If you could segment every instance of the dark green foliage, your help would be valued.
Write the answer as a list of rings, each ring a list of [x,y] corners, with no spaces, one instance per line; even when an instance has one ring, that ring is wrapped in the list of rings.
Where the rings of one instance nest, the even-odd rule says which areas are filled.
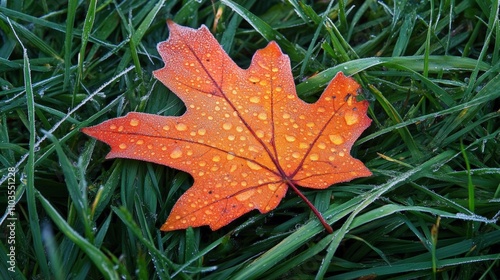
[[[0,235],[0,279],[173,279],[354,279],[365,276],[400,279],[497,279],[500,272],[500,100],[500,29],[498,1],[342,1],[174,1],[95,1],[3,1],[0,5],[0,149],[1,174],[0,201],[3,229]],[[152,71],[163,66],[155,45],[168,37],[165,19],[193,27],[206,24],[236,63],[246,68],[254,52],[274,39],[290,57],[299,95],[312,103],[338,70],[353,76],[364,86],[363,97],[369,100],[372,125],[357,142],[351,153],[365,163],[375,175],[319,191],[303,189],[332,225],[336,233],[328,235],[301,200],[290,192],[278,208],[265,216],[253,211],[215,233],[205,227],[165,233],[158,231],[176,200],[193,182],[187,174],[159,165],[123,159],[104,160],[109,147],[83,135],[78,129],[134,111],[165,115],[181,115],[185,105],[152,76]],[[8,271],[10,245],[11,228],[15,228],[15,272]],[[9,227],[8,203],[15,201],[15,227]],[[9,166],[18,169],[9,175]],[[7,182],[15,175],[15,185]],[[15,197],[8,192],[15,186]]]

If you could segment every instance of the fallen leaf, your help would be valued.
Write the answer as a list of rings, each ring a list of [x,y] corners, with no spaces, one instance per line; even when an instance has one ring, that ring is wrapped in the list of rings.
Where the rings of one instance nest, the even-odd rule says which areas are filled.
[[[256,52],[248,69],[241,69],[231,60],[205,26],[197,30],[181,26],[169,21],[170,38],[157,46],[166,67],[154,72],[154,76],[180,97],[185,104],[187,109],[183,116],[162,116],[132,112],[123,117],[106,121],[96,126],[82,129],[84,133],[109,144],[112,148],[106,158],[130,158],[162,164],[190,173],[194,179],[194,185],[179,198],[161,230],[167,231],[207,225],[214,231],[253,209],[266,213],[276,208],[290,187],[306,201],[330,233],[331,229],[314,207],[296,187],[324,189],[333,184],[371,175],[370,171],[358,160],[351,157],[350,150],[354,142],[371,123],[366,114],[368,101],[357,101],[356,97],[359,86],[354,80],[338,72],[316,103],[310,105],[297,97],[288,57],[282,53],[277,43],[271,42],[263,49]]]

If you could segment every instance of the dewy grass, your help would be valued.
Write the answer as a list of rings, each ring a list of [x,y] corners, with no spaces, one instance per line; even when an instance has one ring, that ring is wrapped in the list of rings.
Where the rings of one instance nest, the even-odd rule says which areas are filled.
[[[0,5],[0,119],[0,204],[1,208],[0,279],[52,278],[138,279],[274,279],[281,278],[354,279],[359,277],[497,279],[500,268],[500,226],[500,176],[499,73],[500,35],[499,1],[346,1],[327,3],[319,1],[153,1],[127,0],[118,1],[24,1],[8,1]],[[154,164],[123,159],[105,160],[108,147],[84,136],[78,129],[135,111],[166,115],[180,115],[185,111],[181,101],[153,78],[151,72],[163,66],[155,45],[168,37],[166,18],[195,28],[205,23],[234,60],[246,68],[254,52],[274,39],[290,57],[299,97],[313,103],[338,70],[352,76],[363,85],[363,98],[370,101],[369,113],[374,123],[353,146],[352,154],[363,161],[375,175],[318,191],[302,190],[331,224],[335,234],[328,235],[296,196],[286,196],[278,208],[266,215],[253,211],[215,233],[204,227],[166,233],[158,231],[178,197],[192,185],[192,178],[185,173]]]

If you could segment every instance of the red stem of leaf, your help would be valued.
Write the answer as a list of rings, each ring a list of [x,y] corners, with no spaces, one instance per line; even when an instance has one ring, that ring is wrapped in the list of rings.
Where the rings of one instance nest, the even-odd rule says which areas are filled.
[[[301,191],[292,183],[288,183],[289,187],[291,187],[297,194],[310,208],[317,217],[320,222],[328,233],[330,234],[334,233],[332,228],[326,221],[321,214],[317,209]]]

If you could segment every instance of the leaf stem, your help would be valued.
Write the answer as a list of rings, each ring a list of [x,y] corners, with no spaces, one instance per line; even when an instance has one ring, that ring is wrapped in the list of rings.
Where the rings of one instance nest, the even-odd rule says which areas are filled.
[[[332,228],[326,221],[323,217],[322,215],[307,197],[292,183],[288,182],[289,187],[291,187],[294,192],[307,204],[316,216],[325,229],[329,234],[333,234],[333,230]]]

